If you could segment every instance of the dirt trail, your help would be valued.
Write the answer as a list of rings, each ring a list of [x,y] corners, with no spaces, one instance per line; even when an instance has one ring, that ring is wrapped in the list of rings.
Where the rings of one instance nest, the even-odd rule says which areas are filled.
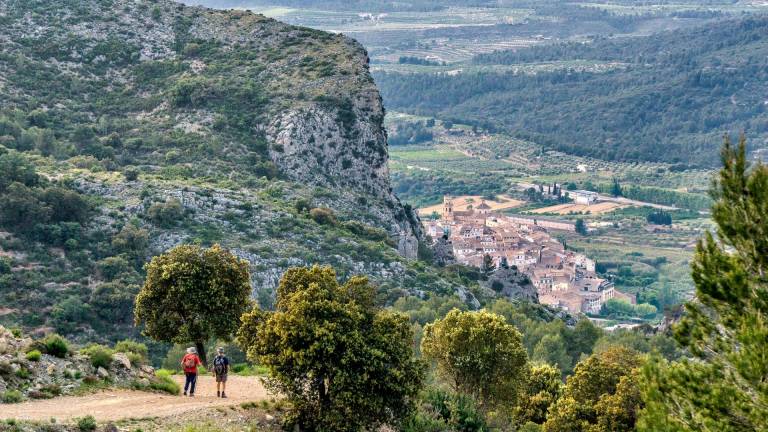
[[[212,376],[199,376],[195,398],[163,394],[124,390],[111,390],[83,396],[68,396],[46,400],[25,402],[20,404],[8,405],[0,404],[0,419],[10,419],[46,421],[52,418],[63,421],[92,414],[98,421],[114,421],[124,419],[136,419],[154,417],[165,417],[187,412],[221,406],[238,405],[245,402],[258,401],[271,398],[257,377],[248,377],[230,376],[227,386],[227,400],[215,397],[216,387]],[[184,376],[175,378],[183,387]]]

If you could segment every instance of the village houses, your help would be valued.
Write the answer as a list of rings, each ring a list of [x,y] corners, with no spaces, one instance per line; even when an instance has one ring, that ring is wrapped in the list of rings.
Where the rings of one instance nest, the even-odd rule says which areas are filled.
[[[584,255],[566,250],[562,244],[550,235],[549,230],[574,231],[572,223],[520,217],[507,216],[493,212],[491,207],[483,199],[475,205],[463,206],[464,210],[455,210],[453,197],[445,196],[440,219],[424,221],[426,232],[434,239],[445,237],[452,246],[454,255],[458,262],[469,266],[482,267],[487,255],[497,267],[514,266],[529,276],[539,295],[540,303],[556,306],[571,312],[597,314],[607,300],[614,298],[622,299],[634,304],[634,296],[617,291],[612,282],[597,275],[595,262]]]

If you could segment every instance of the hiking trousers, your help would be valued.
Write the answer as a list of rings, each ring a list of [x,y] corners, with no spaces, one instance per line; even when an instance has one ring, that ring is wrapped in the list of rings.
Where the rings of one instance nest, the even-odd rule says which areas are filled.
[[[191,395],[195,393],[195,389],[197,377],[197,373],[191,372],[185,372],[185,379],[186,377],[184,388],[184,392],[187,393],[188,389],[189,389],[188,395],[189,394]]]

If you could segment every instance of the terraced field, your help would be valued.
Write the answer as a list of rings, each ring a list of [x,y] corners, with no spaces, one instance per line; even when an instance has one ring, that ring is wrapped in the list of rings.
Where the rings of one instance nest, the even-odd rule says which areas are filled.
[[[593,214],[598,215],[611,212],[628,206],[610,202],[600,202],[590,205],[585,205],[572,203],[564,204],[541,208],[530,211],[530,213],[539,214],[554,214],[558,215],[581,214]]]

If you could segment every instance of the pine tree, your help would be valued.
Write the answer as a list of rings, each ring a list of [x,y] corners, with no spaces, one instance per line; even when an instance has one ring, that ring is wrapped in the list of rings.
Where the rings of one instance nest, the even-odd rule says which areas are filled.
[[[746,158],[746,144],[743,136],[737,149],[726,139],[722,153],[723,167],[713,189],[713,218],[717,224],[717,239],[710,232],[698,245],[693,267],[693,276],[696,287],[696,300],[686,305],[686,317],[675,329],[675,336],[692,354],[693,358],[669,364],[657,358],[645,367],[643,375],[643,396],[647,405],[639,425],[640,431],[747,431],[766,430],[768,422],[768,167],[761,164],[750,167]]]
[[[623,191],[621,186],[617,178],[613,178],[613,183],[611,189],[611,193],[614,197],[618,197],[623,196]]]

